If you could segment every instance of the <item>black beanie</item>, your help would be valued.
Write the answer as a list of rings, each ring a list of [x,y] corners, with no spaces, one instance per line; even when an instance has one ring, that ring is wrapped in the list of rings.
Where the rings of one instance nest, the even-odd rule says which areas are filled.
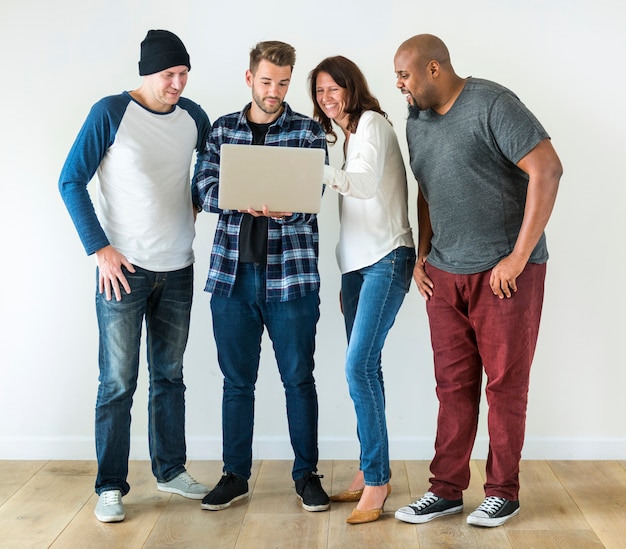
[[[189,54],[181,40],[173,33],[166,30],[149,30],[145,38],[141,43],[141,55],[139,63],[139,74],[143,76],[156,73],[175,66],[184,65],[191,69]]]

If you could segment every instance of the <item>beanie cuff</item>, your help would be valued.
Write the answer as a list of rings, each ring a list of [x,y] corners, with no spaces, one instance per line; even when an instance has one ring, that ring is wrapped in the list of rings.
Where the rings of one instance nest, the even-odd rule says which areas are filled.
[[[169,68],[182,65],[186,66],[190,70],[191,68],[189,55],[182,52],[165,52],[146,58],[142,58],[139,62],[139,75],[143,76],[160,72]]]

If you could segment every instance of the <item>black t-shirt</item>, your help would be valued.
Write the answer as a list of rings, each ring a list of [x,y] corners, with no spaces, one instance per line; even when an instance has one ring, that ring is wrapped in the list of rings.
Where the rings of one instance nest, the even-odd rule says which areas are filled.
[[[239,243],[239,262],[253,263],[265,265],[267,261],[268,217],[255,217],[249,214],[244,214],[240,228]],[[253,145],[263,145],[270,124],[259,124],[248,121],[250,127],[253,135]]]

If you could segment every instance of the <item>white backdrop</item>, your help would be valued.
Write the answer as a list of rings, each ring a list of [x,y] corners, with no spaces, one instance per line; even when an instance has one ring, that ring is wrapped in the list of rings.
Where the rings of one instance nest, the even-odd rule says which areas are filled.
[[[394,124],[408,162],[404,137],[405,101],[395,87],[393,56],[400,42],[422,31],[439,35],[449,47],[458,74],[492,79],[513,89],[546,127],[565,168],[557,205],[547,230],[550,253],[543,322],[533,370],[524,457],[547,459],[626,459],[626,414],[625,299],[621,281],[626,265],[623,238],[626,231],[624,170],[625,84],[622,67],[626,54],[625,23],[617,0],[477,0],[451,0],[443,11],[438,3],[392,0],[385,2],[336,0],[329,5],[280,0],[271,3],[181,0],[175,5],[167,1],[3,0],[0,10],[2,129],[0,136],[0,235],[3,253],[0,346],[0,459],[93,459],[93,415],[97,383],[97,332],[93,300],[95,286],[94,259],[86,257],[56,188],[58,175],[71,144],[91,105],[100,97],[138,87],[139,44],[149,28],[166,28],[180,35],[190,52],[192,69],[185,95],[201,103],[211,118],[240,109],[251,98],[244,77],[250,47],[260,40],[277,39],[294,44],[298,58],[287,100],[295,110],[311,114],[306,75],[324,56],[342,54],[356,61]],[[423,301],[413,287],[390,335],[383,355],[392,459],[430,459],[437,412],[428,329]],[[343,375],[344,332],[337,301],[339,274],[333,256],[338,230],[336,194],[327,191],[320,216],[322,304],[317,343],[316,368],[320,406],[320,448],[322,459],[358,458],[354,414]],[[196,290],[186,362],[188,455],[193,459],[221,458],[221,381],[212,334],[208,295],[203,290],[216,217],[202,213],[196,226]],[[269,342],[265,341],[257,393],[255,458],[290,458],[282,391]],[[133,410],[133,458],[147,458],[147,392],[145,363]],[[486,457],[484,413],[474,457]],[[416,227],[415,183],[411,175],[411,219]],[[335,146],[330,159],[338,166],[340,147]]]

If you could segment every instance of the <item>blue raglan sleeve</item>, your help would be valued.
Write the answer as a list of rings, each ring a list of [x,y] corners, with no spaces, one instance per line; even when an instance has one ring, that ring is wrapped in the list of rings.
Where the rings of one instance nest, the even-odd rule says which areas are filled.
[[[198,167],[198,162],[200,155],[204,152],[211,127],[209,117],[199,104],[185,98],[180,98],[178,105],[187,111],[195,122],[197,130],[196,157],[196,164],[194,170],[194,177]],[[196,206],[202,206],[198,197],[197,186],[193,183],[194,179],[192,177],[191,185],[192,203]]]
[[[67,157],[60,176],[58,185],[60,193],[81,240],[86,252],[89,256],[110,243],[100,224],[86,186],[91,181],[108,149],[114,141],[117,129],[129,101],[122,96],[112,96],[101,100],[92,107]]]
[[[200,206],[203,210],[213,213],[222,213],[222,211],[218,206],[219,182],[220,149],[223,138],[223,128],[219,118],[213,125],[208,137],[203,151],[198,156],[194,172],[194,176],[192,182],[192,195],[195,205]]]

